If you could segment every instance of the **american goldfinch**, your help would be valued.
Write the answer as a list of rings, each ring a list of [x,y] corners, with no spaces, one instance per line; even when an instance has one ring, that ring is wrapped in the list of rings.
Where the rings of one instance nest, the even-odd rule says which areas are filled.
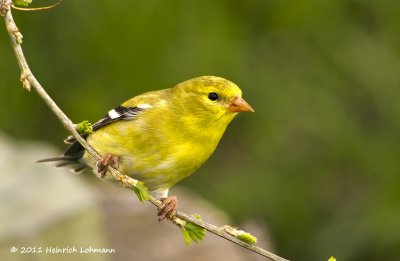
[[[105,117],[93,125],[93,133],[87,136],[87,140],[103,157],[99,162],[95,161],[73,137],[69,137],[66,142],[72,144],[61,157],[42,160],[38,162],[58,161],[57,166],[72,166],[74,171],[80,171],[90,166],[101,177],[105,177],[107,166],[111,164],[116,167],[124,174],[130,176],[143,182],[153,196],[162,200],[162,204],[159,210],[160,220],[175,214],[177,207],[177,200],[175,196],[168,197],[168,191],[172,186],[198,169],[213,153],[228,125],[239,112],[255,112],[252,108],[242,97],[242,92],[237,85],[223,78],[212,76],[202,76],[181,83],[172,88],[149,92],[137,96],[125,102],[121,105],[109,111]]]

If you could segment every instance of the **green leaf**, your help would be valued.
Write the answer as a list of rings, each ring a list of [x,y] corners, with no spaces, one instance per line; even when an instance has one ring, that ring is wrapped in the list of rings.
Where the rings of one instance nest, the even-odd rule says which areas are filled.
[[[147,188],[144,185],[144,183],[139,181],[140,182],[137,182],[136,186],[133,186],[132,188],[137,196],[141,202],[148,201],[150,199],[150,195]]]
[[[86,120],[81,122],[77,124],[76,123],[76,128],[79,133],[81,134],[88,135],[92,133],[93,133],[93,129],[92,124],[88,121]]]
[[[202,219],[200,215],[195,213],[196,214],[192,214],[192,218],[193,217],[196,219],[201,221]]]
[[[257,243],[257,238],[245,231],[236,229],[229,226],[224,226],[224,228],[225,232],[231,235],[248,244],[253,244]]]
[[[206,230],[199,226],[189,221],[188,220],[184,227],[182,227],[182,230],[183,236],[187,245],[190,245],[191,241],[193,241],[196,243],[204,238],[205,234],[206,234]]]
[[[189,233],[185,228],[186,227],[182,227],[182,234],[187,245],[190,245],[191,241],[191,239]]]
[[[243,233],[238,233],[240,234],[236,237],[240,240],[245,242],[249,244],[256,244],[257,242],[257,238],[250,234],[250,233],[245,232]]]
[[[32,3],[32,0],[13,0],[14,4],[17,6],[23,6],[25,7]]]
[[[333,256],[331,256],[328,261],[336,261],[336,257],[335,259]]]

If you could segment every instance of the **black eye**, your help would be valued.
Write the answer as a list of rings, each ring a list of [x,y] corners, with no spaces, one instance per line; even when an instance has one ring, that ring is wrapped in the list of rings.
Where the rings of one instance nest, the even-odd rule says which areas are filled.
[[[219,95],[217,93],[213,92],[212,92],[208,94],[208,98],[212,101],[215,101],[219,99]]]

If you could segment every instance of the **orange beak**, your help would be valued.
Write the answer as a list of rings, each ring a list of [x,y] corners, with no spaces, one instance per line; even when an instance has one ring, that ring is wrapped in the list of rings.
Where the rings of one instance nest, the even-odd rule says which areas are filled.
[[[239,97],[233,97],[235,98],[231,99],[231,103],[228,108],[229,111],[232,112],[254,112],[254,110],[243,98]]]

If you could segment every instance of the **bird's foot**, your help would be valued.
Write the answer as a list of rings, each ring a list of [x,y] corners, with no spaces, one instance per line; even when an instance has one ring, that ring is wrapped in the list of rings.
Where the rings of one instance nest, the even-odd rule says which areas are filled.
[[[106,175],[108,165],[109,166],[111,166],[117,169],[119,168],[119,161],[118,157],[111,154],[106,154],[98,161],[97,166],[97,171],[101,176],[101,178],[104,178]]]
[[[159,222],[165,219],[166,218],[171,219],[176,215],[178,206],[178,201],[176,196],[168,196],[170,197],[160,199],[162,203],[161,204],[158,209]]]

